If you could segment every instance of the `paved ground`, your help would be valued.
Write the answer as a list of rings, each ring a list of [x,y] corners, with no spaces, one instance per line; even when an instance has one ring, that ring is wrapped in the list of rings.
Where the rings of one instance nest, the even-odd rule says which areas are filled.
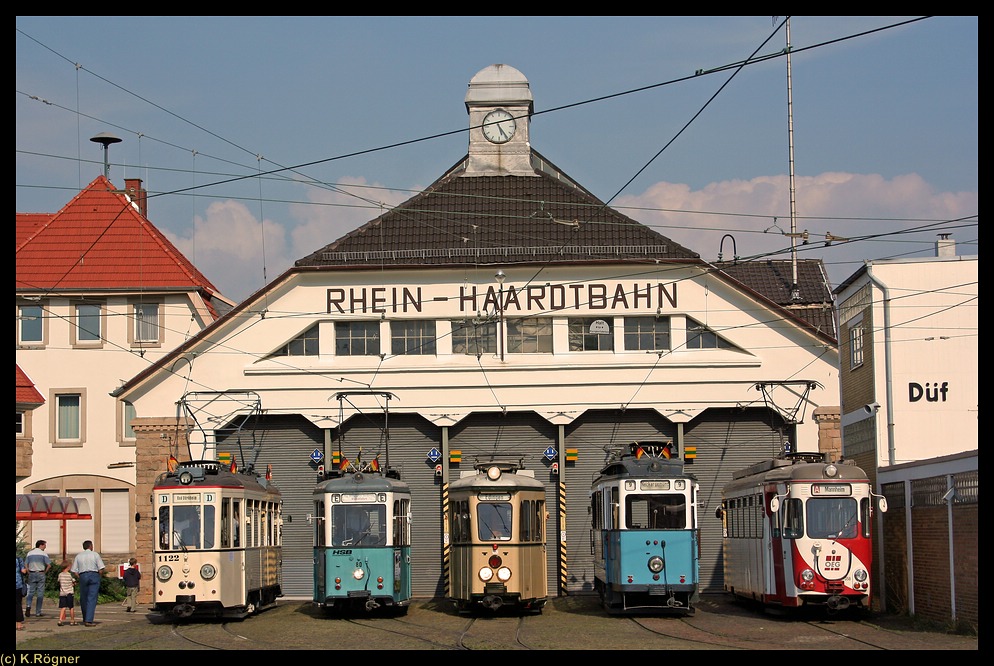
[[[444,600],[414,600],[406,615],[398,617],[329,617],[307,600],[281,600],[277,607],[243,621],[165,622],[142,607],[138,613],[126,613],[119,603],[100,604],[95,615],[97,627],[57,626],[57,615],[27,619],[25,631],[16,631],[17,652],[41,655],[56,651],[75,652],[117,650],[153,651],[164,650],[408,650],[756,650],[978,650],[978,637],[924,629],[907,618],[879,615],[856,619],[835,616],[813,620],[773,616],[737,603],[726,595],[705,595],[694,618],[607,616],[593,596],[553,598],[540,615],[471,618],[457,612]]]

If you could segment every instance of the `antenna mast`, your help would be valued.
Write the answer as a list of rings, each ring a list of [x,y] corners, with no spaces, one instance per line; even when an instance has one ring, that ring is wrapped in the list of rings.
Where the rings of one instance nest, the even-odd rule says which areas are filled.
[[[790,20],[789,15],[785,20],[786,34],[787,92],[788,124],[789,152],[789,179],[790,201],[791,233],[790,232],[791,246],[792,276],[791,291],[790,297],[792,302],[800,299],[798,284],[796,240],[797,239],[794,170],[794,157],[792,111],[791,67]]]

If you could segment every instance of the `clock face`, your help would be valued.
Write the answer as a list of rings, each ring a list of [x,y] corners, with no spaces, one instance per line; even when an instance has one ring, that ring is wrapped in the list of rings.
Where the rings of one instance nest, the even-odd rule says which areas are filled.
[[[516,129],[516,123],[514,117],[507,111],[503,109],[497,109],[487,114],[484,119],[482,129],[484,137],[491,142],[497,144],[507,143],[513,136]]]

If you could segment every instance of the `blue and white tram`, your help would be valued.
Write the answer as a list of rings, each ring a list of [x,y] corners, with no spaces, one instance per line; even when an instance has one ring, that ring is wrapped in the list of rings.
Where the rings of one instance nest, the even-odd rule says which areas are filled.
[[[595,586],[606,612],[617,613],[659,612],[670,614],[694,615],[699,597],[699,558],[698,525],[696,509],[698,486],[696,478],[685,470],[681,460],[671,458],[668,442],[637,442],[627,446],[628,450],[610,460],[593,482],[590,494],[592,527],[591,546],[594,557]]]
[[[318,483],[313,493],[314,577],[313,586],[314,602],[326,612],[374,611],[379,608],[401,614],[406,612],[412,596],[411,559],[411,491],[395,470],[379,471],[378,462],[349,464],[347,469],[330,472],[330,477]]]

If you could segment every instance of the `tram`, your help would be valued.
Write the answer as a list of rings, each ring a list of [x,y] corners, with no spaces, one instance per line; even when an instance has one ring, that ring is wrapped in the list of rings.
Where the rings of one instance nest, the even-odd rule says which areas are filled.
[[[382,610],[399,614],[405,613],[412,597],[411,550],[411,490],[395,470],[380,471],[378,459],[363,464],[360,460],[341,469],[328,472],[328,478],[319,481],[313,493],[314,602],[327,613]]]
[[[695,476],[685,471],[682,460],[673,458],[669,442],[633,442],[625,449],[615,453],[592,483],[590,494],[591,531],[591,551],[594,556],[594,581],[605,611],[614,614],[660,613],[694,616],[699,598],[699,537],[696,507],[699,486]]]
[[[171,457],[168,471],[161,474],[154,483],[152,494],[156,539],[153,549],[153,612],[179,619],[198,617],[244,618],[276,605],[276,600],[282,596],[282,499],[280,490],[271,482],[271,466],[263,476],[250,468],[238,472],[230,465],[208,460],[180,462]]]
[[[738,597],[755,601],[769,608],[795,608],[819,606],[831,612],[853,609],[869,610],[872,602],[871,570],[873,547],[873,512],[887,510],[886,498],[873,495],[866,473],[854,464],[828,462],[823,453],[786,453],[777,458],[761,461],[734,474],[722,491],[722,501],[715,514],[723,521],[723,565],[725,589]]]
[[[449,505],[446,518],[450,540],[449,597],[459,612],[541,612],[548,599],[546,524],[547,518],[545,485],[519,462],[493,460],[478,463],[449,486]]]

